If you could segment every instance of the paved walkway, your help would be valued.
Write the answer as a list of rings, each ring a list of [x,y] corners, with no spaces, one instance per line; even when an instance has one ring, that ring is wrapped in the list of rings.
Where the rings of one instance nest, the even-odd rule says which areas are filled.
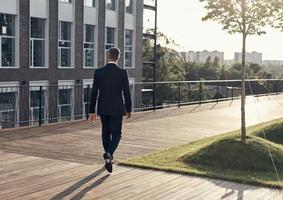
[[[193,177],[154,171],[123,167],[115,165],[114,173],[109,176],[105,171],[100,169],[103,163],[101,159],[102,150],[100,138],[100,125],[86,121],[44,126],[40,128],[26,128],[4,131],[0,132],[0,200],[13,199],[149,199],[256,199],[282,199],[282,194],[277,190],[268,189],[218,180]],[[239,128],[240,123],[239,100],[231,102],[222,102],[218,104],[208,104],[200,106],[190,106],[179,109],[168,109],[155,112],[147,112],[135,114],[132,119],[125,123],[123,133],[123,140],[115,158],[120,159],[126,159],[130,157],[142,155],[166,148],[190,142],[202,138],[231,131]],[[247,120],[249,125],[276,118],[283,117],[283,96],[260,97],[257,104],[257,98],[248,98],[247,113]],[[257,114],[258,109],[260,120]]]

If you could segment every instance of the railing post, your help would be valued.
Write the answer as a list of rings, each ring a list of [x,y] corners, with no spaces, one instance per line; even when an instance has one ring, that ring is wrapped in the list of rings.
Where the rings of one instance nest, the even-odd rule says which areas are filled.
[[[181,82],[178,82],[178,108],[182,107],[181,106]]]
[[[229,88],[229,84],[226,80],[226,98],[229,98],[229,91],[228,86]]]
[[[274,85],[275,94],[278,95],[277,80]]]
[[[278,80],[278,83],[276,85],[276,92],[278,96],[278,93],[281,94],[281,90],[280,83],[282,81]]]
[[[42,124],[42,93],[43,89],[42,91],[42,86],[40,86],[39,97],[39,126],[43,125]]]
[[[156,88],[156,84],[157,83],[153,82],[153,89],[152,94],[153,92],[152,96],[153,110],[156,111],[156,96],[155,92]]]
[[[89,96],[90,85],[87,85],[87,103],[86,116],[87,120],[89,119],[89,115],[90,101],[89,103],[90,99],[89,98],[90,94]]]
[[[216,93],[217,103],[219,102],[219,94],[218,96],[219,90],[219,85],[217,81],[216,86],[216,91],[217,89]]]
[[[260,85],[258,81],[257,83],[257,97],[259,97],[259,90],[260,86],[259,88]]]
[[[199,105],[201,105],[202,101],[202,82],[199,82]]]
[[[189,96],[189,100],[188,98],[190,104],[191,100],[191,90],[189,82],[188,84],[189,94],[188,92]]]
[[[267,96],[269,96],[269,83],[267,79],[266,84],[266,88]]]
[[[232,81],[231,87],[231,91],[232,101],[234,100],[234,90],[233,83]]]

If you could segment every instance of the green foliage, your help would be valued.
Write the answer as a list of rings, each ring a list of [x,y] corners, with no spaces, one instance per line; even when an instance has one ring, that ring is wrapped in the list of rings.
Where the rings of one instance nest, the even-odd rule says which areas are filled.
[[[283,145],[283,123],[281,122],[277,123],[275,123],[275,124],[267,128],[260,130],[254,134],[264,139],[266,138],[268,140],[275,143]]]
[[[274,169],[268,152],[268,148],[267,143],[262,141],[255,138],[248,138],[245,144],[240,140],[236,138],[229,138],[227,139],[220,140],[202,149],[199,149],[199,151],[191,156],[183,158],[183,162],[190,164],[213,167],[225,170],[226,169],[239,170],[262,171],[272,172]],[[281,152],[276,148],[272,149],[272,153],[276,155],[277,160],[274,160],[277,164],[278,169],[283,170],[283,155],[277,154]]]
[[[270,25],[274,28],[281,29],[279,30],[283,31],[283,19],[282,21],[283,17],[283,0],[270,0],[270,4],[274,5],[272,7],[273,11],[274,10],[273,12],[277,14],[273,15],[270,21]]]
[[[178,52],[173,49],[177,47],[177,45],[174,40],[173,40],[169,38],[164,34],[160,32],[158,32],[157,58],[156,80],[159,81],[177,81],[184,80],[184,79],[179,70],[179,66],[182,64],[178,58]],[[144,39],[144,50],[143,57],[144,61],[154,61],[154,48],[153,40],[149,39]],[[144,65],[143,70],[143,81],[147,82],[148,81],[153,81],[153,66],[151,65]],[[152,30],[148,30],[149,33]]]
[[[242,65],[240,64],[235,64],[230,67],[217,65],[206,62],[207,63],[192,63],[191,62],[183,64],[183,71],[188,73],[185,78],[185,80],[187,80],[191,81],[204,79],[205,80],[223,80],[240,79],[241,77],[241,69]],[[265,71],[261,65],[255,64],[251,63],[253,64],[248,65],[246,69],[248,79],[249,78],[254,79],[259,79],[272,78],[275,76],[274,75],[270,73]]]
[[[236,131],[203,139],[184,145],[165,150],[141,157],[134,158],[120,162],[124,165],[146,168],[193,175],[202,176],[258,185],[281,188],[283,185],[283,181],[278,179],[274,170],[268,149],[269,147],[280,177],[283,177],[283,140],[278,138],[282,138],[283,124],[282,119],[272,121],[256,125],[248,128],[249,136],[244,144],[240,139],[240,131]],[[261,138],[263,129],[270,141]],[[272,142],[275,140],[278,144]]]
[[[212,20],[217,22],[223,25],[223,30],[225,30],[232,34],[235,33],[242,33],[246,35],[244,36],[257,34],[260,35],[265,33],[264,28],[268,24],[273,24],[275,19],[280,22],[277,26],[282,25],[281,18],[275,17],[281,11],[280,6],[282,9],[282,0],[276,1],[278,0],[200,0],[200,2],[204,2],[206,3],[205,7],[208,11],[207,15],[202,20]]]
[[[205,63],[201,63],[189,62],[177,52],[177,51],[173,49],[179,46],[172,39],[168,38],[164,33],[158,32],[158,36],[157,55],[157,81],[179,81],[210,80],[214,80],[241,79],[241,64],[234,64],[231,68],[220,64],[220,61],[218,57],[213,58],[208,57]],[[251,64],[246,68],[247,77],[252,78],[271,78],[274,76],[265,70],[261,65],[255,64]],[[144,61],[153,61],[153,41],[149,39],[144,39]],[[153,81],[153,69],[152,65],[144,65],[143,72],[143,81]]]

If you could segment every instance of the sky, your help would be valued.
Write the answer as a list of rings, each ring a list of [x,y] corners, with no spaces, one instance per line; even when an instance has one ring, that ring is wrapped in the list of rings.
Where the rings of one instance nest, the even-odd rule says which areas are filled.
[[[204,4],[199,2],[199,0],[158,0],[158,29],[177,42],[180,46],[180,50],[185,51],[198,51],[207,50],[211,51],[216,50],[224,52],[225,59],[233,59],[234,55],[234,52],[241,52],[241,35],[237,34],[231,35],[224,31],[223,31],[221,26],[215,22],[209,21],[204,22],[200,19],[205,16],[206,10],[203,8]],[[266,28],[267,34],[260,36],[248,36],[247,43],[247,51],[255,51],[263,53],[263,60],[283,60],[283,33],[276,29]]]

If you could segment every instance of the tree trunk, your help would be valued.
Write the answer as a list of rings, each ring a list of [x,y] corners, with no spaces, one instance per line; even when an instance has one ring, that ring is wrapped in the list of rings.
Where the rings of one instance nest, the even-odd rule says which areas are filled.
[[[241,79],[241,137],[242,141],[246,142],[246,127],[245,104],[246,99],[245,88],[245,80],[246,62],[246,33],[243,33],[242,53],[242,62]]]
[[[246,132],[245,105],[246,98],[245,89],[245,80],[246,62],[246,40],[247,36],[246,17],[246,0],[242,0],[241,4],[242,14],[241,12],[242,18],[242,61],[241,80],[241,138],[243,142],[246,142]]]

